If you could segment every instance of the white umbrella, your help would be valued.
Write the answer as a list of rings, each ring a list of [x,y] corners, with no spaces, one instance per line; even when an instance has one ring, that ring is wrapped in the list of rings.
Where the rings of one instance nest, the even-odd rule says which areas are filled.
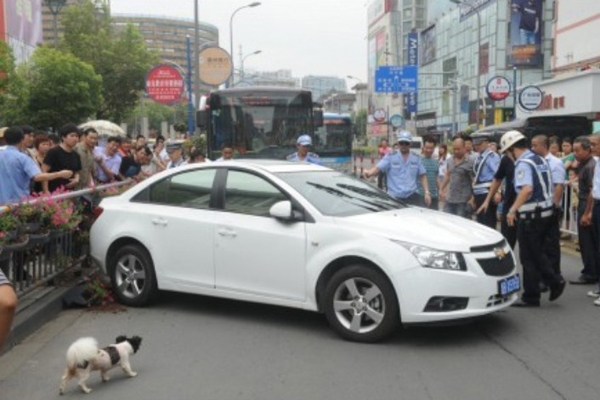
[[[99,136],[102,137],[116,136],[125,137],[126,135],[125,131],[118,125],[112,122],[105,120],[96,120],[94,121],[89,121],[79,126],[80,129],[94,128],[98,133]]]

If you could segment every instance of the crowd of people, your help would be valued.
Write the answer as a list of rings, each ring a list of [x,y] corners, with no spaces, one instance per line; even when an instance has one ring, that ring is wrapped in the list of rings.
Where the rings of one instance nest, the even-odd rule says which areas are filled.
[[[519,255],[523,269],[523,295],[514,306],[527,307],[539,307],[541,293],[550,292],[550,300],[556,300],[562,293],[566,284],[561,272],[561,223],[576,219],[579,245],[583,263],[581,274],[569,283],[583,285],[597,285],[600,272],[600,164],[596,159],[600,154],[600,135],[582,136],[574,140],[539,134],[529,140],[519,131],[507,132],[497,144],[492,137],[484,135],[459,135],[452,140],[452,154],[448,154],[448,147],[444,144],[438,146],[433,136],[424,137],[421,155],[411,153],[412,134],[400,130],[397,134],[397,144],[392,148],[383,140],[379,148],[380,162],[363,174],[366,179],[378,176],[378,182],[391,196],[408,204],[425,207],[472,219],[493,229],[498,228],[513,249],[519,242]],[[600,306],[600,291],[596,289],[588,292],[595,305]]]

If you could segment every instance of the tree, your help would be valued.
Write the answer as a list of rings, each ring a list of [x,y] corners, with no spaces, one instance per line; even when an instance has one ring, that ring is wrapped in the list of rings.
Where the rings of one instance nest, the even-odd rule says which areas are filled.
[[[102,101],[101,89],[102,79],[94,70],[92,66],[78,59],[74,56],[49,48],[40,47],[36,49],[29,63],[22,66],[18,72],[19,77],[23,82],[23,91],[19,93],[10,93],[21,99],[23,108],[22,115],[27,116],[27,120],[20,122],[40,127],[52,127],[57,128],[68,122],[80,122],[95,115]]]
[[[24,120],[23,109],[24,111],[24,99],[26,96],[26,89],[22,80],[15,69],[14,59],[11,48],[4,42],[0,40],[0,126],[16,124]]]
[[[139,92],[145,89],[145,77],[152,65],[157,63],[159,59],[157,54],[149,51],[142,36],[137,28],[130,24],[123,29],[114,29],[106,4],[97,0],[84,0],[76,4],[72,5],[65,10],[61,20],[64,27],[64,35],[60,45],[61,50],[72,54],[93,66],[96,72],[102,76],[103,81],[102,87],[103,101],[98,112],[98,118],[121,122],[133,110],[139,99]]]
[[[355,118],[356,134],[357,138],[361,139],[366,137],[367,126],[367,122],[368,114],[366,109],[361,109],[357,114]]]

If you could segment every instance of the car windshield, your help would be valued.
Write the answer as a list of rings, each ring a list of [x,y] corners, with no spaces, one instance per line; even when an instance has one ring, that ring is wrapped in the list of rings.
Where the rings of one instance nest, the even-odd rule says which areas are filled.
[[[369,184],[343,173],[334,171],[321,171],[317,172],[302,172],[282,173],[276,174],[305,197],[310,202],[324,215],[331,216],[351,216],[374,212],[388,211],[404,207],[404,204],[392,198],[384,192]]]

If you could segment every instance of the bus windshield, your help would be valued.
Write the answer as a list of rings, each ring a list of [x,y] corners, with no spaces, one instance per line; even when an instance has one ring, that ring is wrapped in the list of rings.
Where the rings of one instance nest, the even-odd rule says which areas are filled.
[[[323,157],[342,156],[350,155],[352,151],[353,130],[350,116],[338,114],[324,113],[324,126],[317,129],[316,138],[316,152]]]
[[[209,135],[209,152],[212,157],[218,156],[223,145],[228,144],[232,146],[239,157],[250,158],[268,158],[282,159],[295,151],[297,138],[302,134],[308,134],[313,136],[313,106],[310,92],[298,90],[272,90],[266,91],[246,90],[233,90],[229,92],[224,91],[211,94],[209,102],[210,112]]]

